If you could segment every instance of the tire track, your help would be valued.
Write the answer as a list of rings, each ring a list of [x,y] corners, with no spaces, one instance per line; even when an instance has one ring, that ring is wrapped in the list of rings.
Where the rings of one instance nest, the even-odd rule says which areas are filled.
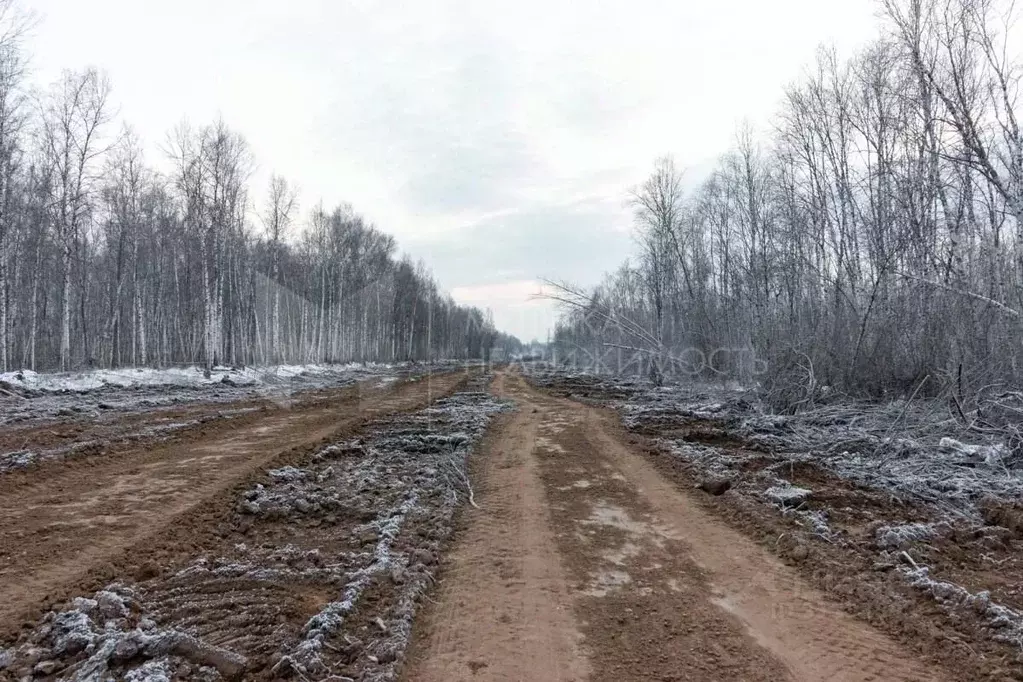
[[[586,430],[596,449],[605,455],[609,464],[642,494],[660,523],[684,540],[690,559],[703,570],[711,590],[713,603],[737,618],[757,643],[783,662],[797,680],[832,680],[840,682],[887,680],[902,682],[932,682],[943,679],[942,675],[889,637],[850,616],[818,590],[806,584],[797,573],[751,541],[702,510],[692,499],[661,476],[651,464],[610,435],[617,430],[608,415],[586,407]]]

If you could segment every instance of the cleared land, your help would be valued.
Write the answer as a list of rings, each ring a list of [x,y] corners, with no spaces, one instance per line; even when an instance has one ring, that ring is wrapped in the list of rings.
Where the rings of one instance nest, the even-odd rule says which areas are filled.
[[[114,390],[109,408],[88,397],[103,418],[52,418],[23,404],[24,419],[1,441],[32,452],[65,448],[0,472],[0,679],[141,680],[228,679],[377,680],[939,680],[1020,679],[1018,516],[1010,495],[1017,475],[983,450],[945,441],[938,452],[919,439],[893,438],[881,407],[862,417],[880,426],[884,439],[856,428],[763,414],[742,395],[533,368],[429,373],[416,377],[405,371],[266,395],[238,394],[141,407]],[[181,425],[169,431],[147,428],[160,420]]]

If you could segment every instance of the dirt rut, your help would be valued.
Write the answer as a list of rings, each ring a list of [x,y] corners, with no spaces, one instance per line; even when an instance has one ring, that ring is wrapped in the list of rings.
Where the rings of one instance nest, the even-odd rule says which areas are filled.
[[[478,510],[467,511],[467,528],[458,538],[446,564],[436,602],[419,625],[416,644],[406,672],[407,680],[642,680],[942,680],[948,678],[896,642],[850,616],[756,544],[702,510],[689,491],[680,491],[625,441],[614,415],[570,401],[539,394],[517,374],[504,374],[495,383],[495,391],[516,401],[520,410],[492,433],[477,464]]]
[[[219,512],[233,504],[232,490],[289,451],[311,447],[386,414],[421,407],[453,390],[465,380],[465,373],[452,372],[386,385],[369,382],[332,391],[317,391],[314,399],[294,401],[292,406],[243,423],[219,422],[192,436],[189,442],[125,449],[112,454],[71,461],[0,478],[0,636],[11,636],[23,620],[33,618],[40,609],[76,591],[95,587],[114,574],[111,562],[144,574],[159,567],[146,565],[148,559],[164,560],[176,553],[187,553]]]

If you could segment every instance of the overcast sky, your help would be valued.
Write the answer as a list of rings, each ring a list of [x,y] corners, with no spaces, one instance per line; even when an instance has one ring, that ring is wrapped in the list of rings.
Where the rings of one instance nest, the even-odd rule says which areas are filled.
[[[155,147],[183,117],[200,124],[219,115],[248,138],[260,166],[251,191],[261,200],[268,174],[278,171],[300,186],[303,207],[348,201],[385,231],[396,235],[402,250],[423,261],[458,300],[492,308],[498,326],[525,339],[544,336],[554,314],[549,303],[529,299],[542,276],[592,285],[634,251],[626,200],[629,187],[641,182],[657,157],[670,152],[696,176],[728,148],[742,120],[764,126],[776,108],[785,84],[797,78],[823,42],[847,53],[877,34],[874,0],[559,1],[389,2],[314,0],[28,0],[41,18],[32,38],[34,81],[48,83],[63,69],[94,65],[109,72],[120,115]]]

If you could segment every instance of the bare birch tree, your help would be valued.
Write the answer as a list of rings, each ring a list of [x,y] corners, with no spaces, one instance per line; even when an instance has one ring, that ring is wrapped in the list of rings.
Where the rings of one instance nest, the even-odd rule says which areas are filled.
[[[28,112],[23,86],[26,59],[22,47],[22,41],[32,21],[31,16],[25,13],[11,0],[0,0],[0,372],[10,367],[10,344],[9,339],[11,295],[9,270],[11,266],[13,233],[15,226],[14,204],[17,192],[18,173],[24,150],[23,136]]]
[[[93,68],[79,72],[66,71],[47,97],[42,114],[43,143],[52,171],[51,219],[60,253],[61,273],[61,297],[60,368],[66,371],[71,365],[71,296],[72,258],[80,249],[96,189],[96,163],[104,150],[100,138],[103,126],[109,121],[108,100],[110,88],[106,78]]]
[[[286,237],[297,210],[297,191],[281,176],[273,175],[270,180],[266,207],[262,218],[268,241],[269,255],[269,270],[268,275],[271,292],[268,296],[269,313],[268,318],[269,330],[268,334],[269,358],[272,362],[278,362],[280,358],[280,291],[278,285],[280,265],[280,251],[282,240]]]

